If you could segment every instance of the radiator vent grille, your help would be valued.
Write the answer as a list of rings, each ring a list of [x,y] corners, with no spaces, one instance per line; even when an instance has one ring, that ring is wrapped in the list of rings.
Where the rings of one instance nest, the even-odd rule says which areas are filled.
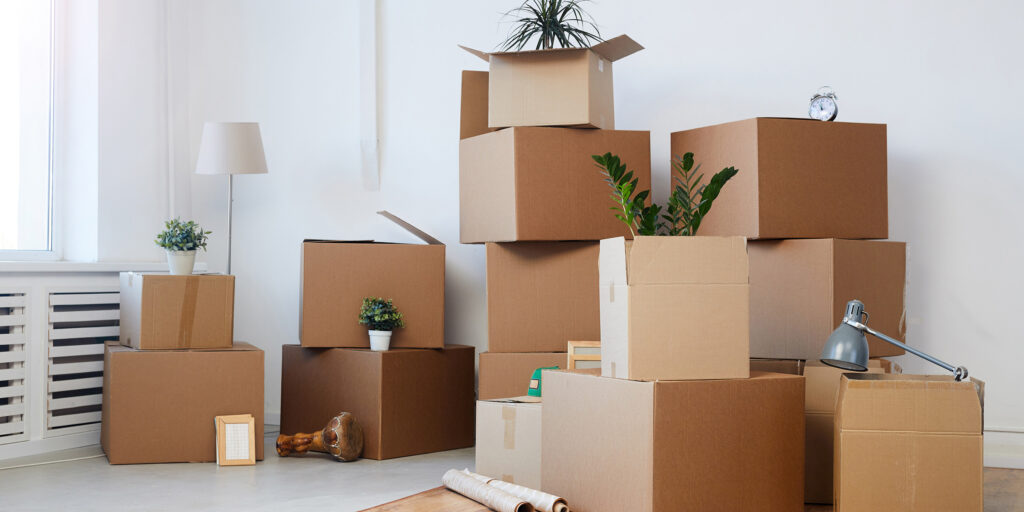
[[[49,295],[48,324],[47,412],[46,427],[47,435],[60,435],[99,429],[101,419],[104,345],[106,341],[117,340],[119,336],[119,294],[117,290],[104,289],[92,291],[52,291]]]
[[[29,303],[27,294],[0,290],[0,444],[23,440],[27,438],[26,425],[26,410],[27,404],[26,395],[26,350]]]

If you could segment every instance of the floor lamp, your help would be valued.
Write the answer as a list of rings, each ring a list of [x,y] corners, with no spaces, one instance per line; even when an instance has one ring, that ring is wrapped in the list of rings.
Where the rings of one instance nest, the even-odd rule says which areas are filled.
[[[264,174],[268,172],[258,123],[252,122],[206,122],[203,129],[198,158],[195,170],[196,174],[213,175],[228,175],[229,214],[228,219],[228,251],[227,274],[231,273],[232,220],[233,192],[233,175],[238,174]]]

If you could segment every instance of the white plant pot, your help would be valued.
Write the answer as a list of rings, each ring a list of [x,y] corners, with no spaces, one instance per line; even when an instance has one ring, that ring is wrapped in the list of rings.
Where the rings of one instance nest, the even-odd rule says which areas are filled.
[[[166,250],[169,267],[171,275],[192,275],[196,254],[196,250],[188,251],[180,251]]]
[[[370,344],[371,351],[387,351],[389,348],[392,331],[369,330]]]

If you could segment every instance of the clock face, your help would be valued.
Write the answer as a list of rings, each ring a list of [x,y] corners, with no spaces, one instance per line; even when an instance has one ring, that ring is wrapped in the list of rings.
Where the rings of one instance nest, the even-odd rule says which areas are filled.
[[[824,121],[830,121],[836,118],[838,108],[835,102],[832,98],[822,96],[818,96],[811,101],[809,108],[809,116],[813,119]]]

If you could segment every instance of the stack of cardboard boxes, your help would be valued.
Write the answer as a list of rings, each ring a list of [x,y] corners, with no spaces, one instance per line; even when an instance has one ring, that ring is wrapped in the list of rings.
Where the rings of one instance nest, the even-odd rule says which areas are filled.
[[[839,430],[833,428],[842,372],[817,363],[826,339],[841,320],[847,300],[858,298],[868,305],[871,327],[904,339],[905,243],[888,241],[886,125],[761,118],[672,133],[672,156],[692,151],[708,174],[731,165],[741,170],[723,190],[696,237],[631,237],[609,211],[608,190],[591,163],[590,154],[614,153],[637,174],[641,191],[649,186],[650,166],[648,133],[612,131],[611,61],[627,54],[598,46],[588,49],[487,54],[471,51],[490,63],[490,73],[464,71],[460,155],[461,242],[487,244],[489,352],[481,354],[477,433],[477,471],[566,497],[576,510],[798,510],[803,502],[832,503],[833,449]],[[566,341],[595,338],[601,339],[601,376],[545,371],[542,400],[506,398],[522,395],[533,369],[560,363]],[[869,340],[872,357],[899,355],[903,351],[878,340]],[[885,360],[872,360],[870,373],[899,373],[899,367]],[[608,41],[621,50],[624,39]]]
[[[251,345],[233,341],[234,276],[212,274],[181,276],[162,274],[122,273],[120,277],[120,344],[110,341],[105,348],[104,364],[101,444],[111,464],[216,461],[214,417],[222,415],[251,414],[255,419],[256,460],[263,459],[264,391],[264,352]]]
[[[425,242],[416,244],[306,240],[302,246],[300,345],[284,345],[282,359],[281,432],[289,434],[319,430],[332,417],[343,410],[354,414],[364,430],[364,457],[378,460],[473,446],[473,408],[474,348],[467,346],[445,344],[444,316],[445,246],[433,237],[386,212],[381,213]],[[403,316],[407,327],[394,330],[389,351],[370,351],[367,327],[358,324],[358,314],[364,297],[391,298]]]
[[[586,49],[498,53],[489,54],[466,49],[489,63],[491,72],[463,71],[462,120],[460,150],[460,235],[462,243],[486,243],[486,276],[488,323],[488,351],[479,356],[479,399],[493,399],[524,395],[536,367],[565,367],[567,341],[600,340],[597,263],[600,239],[629,234],[625,226],[606,212],[614,203],[590,156],[610,151],[621,155],[632,167],[642,187],[650,187],[650,132],[615,130],[612,88],[612,63],[643,48],[625,35]]]

